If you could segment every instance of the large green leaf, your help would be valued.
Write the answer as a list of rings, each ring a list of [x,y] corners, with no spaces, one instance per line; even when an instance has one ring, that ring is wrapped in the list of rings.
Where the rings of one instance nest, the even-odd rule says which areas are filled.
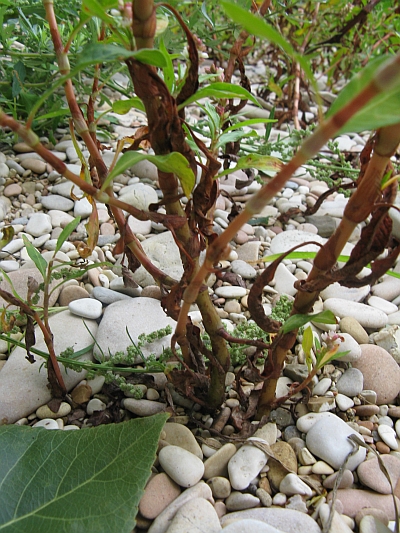
[[[167,173],[174,173],[179,179],[185,195],[189,197],[194,186],[195,182],[195,176],[186,158],[181,154],[177,152],[172,152],[163,156],[159,155],[150,155],[131,151],[125,153],[118,161],[113,170],[108,176],[101,190],[105,190],[111,181],[113,179],[135,164],[143,160],[147,160],[151,162],[160,170]]]
[[[400,122],[400,80],[399,83],[389,90],[383,91],[369,102],[344,125],[338,133],[341,134],[348,132],[357,132],[373,130]],[[377,71],[382,64],[392,56],[387,55],[373,60],[348,83],[340,93],[332,105],[326,117],[328,117],[334,114],[342,108],[358,94],[374,77]]]
[[[295,51],[289,42],[273,27],[258,16],[255,15],[235,4],[226,0],[222,0],[221,3],[223,8],[232,21],[233,21],[240,25],[247,30],[249,34],[258,36],[264,38],[277,45],[289,56],[294,60],[298,62],[306,74],[308,78],[312,83],[314,88],[316,88],[315,79],[308,60],[303,56]]]
[[[4,533],[128,533],[134,528],[138,505],[154,462],[159,436],[168,415],[160,414],[152,417],[76,431],[49,430],[11,425],[0,427],[0,447],[1,451],[0,474],[0,531]]]
[[[77,66],[80,70],[90,65],[106,62],[125,59],[131,57],[135,57],[138,61],[158,67],[162,68],[166,66],[166,61],[164,55],[159,51],[155,49],[142,49],[134,51],[128,50],[121,46],[120,46],[98,42],[88,44],[81,52]]]
[[[216,82],[200,89],[185,101],[177,107],[181,109],[192,103],[198,101],[204,98],[229,99],[234,99],[234,98],[250,100],[256,105],[260,106],[256,98],[248,91],[242,87],[231,83],[221,82]]]

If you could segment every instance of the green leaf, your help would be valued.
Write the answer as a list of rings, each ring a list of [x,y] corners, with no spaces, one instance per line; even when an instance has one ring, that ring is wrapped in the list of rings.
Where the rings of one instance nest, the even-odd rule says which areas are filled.
[[[6,226],[1,230],[2,232],[2,237],[0,241],[0,250],[4,248],[6,245],[10,243],[13,238],[14,234],[14,228],[11,226]]]
[[[124,153],[115,166],[113,170],[108,176],[101,190],[105,190],[111,181],[116,177],[135,164],[143,160],[147,160],[151,162],[160,170],[167,173],[174,173],[179,179],[185,195],[189,197],[194,186],[195,182],[195,176],[186,158],[181,154],[177,152],[172,152],[163,156],[159,155],[151,155],[130,151],[125,153]]]
[[[335,315],[329,310],[325,310],[323,311],[318,313],[313,315],[313,314],[309,315],[310,320],[315,323],[333,324],[337,323]]]
[[[163,39],[160,39],[159,47],[161,52],[164,56],[166,64],[163,70],[163,75],[164,81],[169,91],[172,95],[175,84],[175,76],[173,63],[170,55],[166,47]]]
[[[46,278],[46,273],[48,265],[46,261],[40,253],[32,244],[24,234],[22,237],[28,254],[31,260],[32,260],[44,279]]]
[[[135,108],[144,111],[146,110],[142,101],[139,97],[133,97],[126,100],[118,100],[112,103],[112,108],[113,112],[119,114],[124,114],[128,113],[131,108]]]
[[[338,135],[348,132],[359,132],[367,130],[373,130],[400,122],[400,83],[389,90],[383,91],[366,104],[363,108],[350,119],[337,134]],[[360,92],[374,77],[380,66],[392,56],[386,55],[377,58],[372,61],[349,82],[340,93],[332,105],[326,117],[330,117],[342,108]]]
[[[231,132],[221,134],[218,139],[218,141],[215,146],[215,148],[220,148],[218,147],[224,146],[229,142],[235,142],[242,139],[257,136],[257,134],[253,131],[248,132],[238,131],[229,131]]]
[[[83,0],[82,5],[82,10],[84,13],[84,17],[88,14],[96,16],[108,24],[112,24],[114,21],[111,16],[107,15],[106,10],[112,8],[118,8],[118,0]]]
[[[127,58],[134,57],[140,62],[162,68],[166,66],[166,61],[163,54],[159,51],[154,49],[144,49],[133,51],[125,49],[124,47],[105,43],[97,42],[95,43],[91,43],[84,48],[80,54],[76,67],[80,70],[90,65],[119,60],[123,60]]]
[[[66,240],[68,239],[72,232],[73,232],[80,222],[81,217],[79,216],[78,216],[64,227],[57,240],[56,246],[55,250],[54,255],[59,251]]]
[[[305,329],[305,330],[303,334],[302,347],[306,357],[306,361],[307,365],[309,371],[311,371],[312,366],[311,351],[313,347],[314,341],[313,333],[311,328],[310,326]]]
[[[0,466],[0,530],[5,533],[27,532],[32,533],[129,533],[134,527],[139,502],[154,462],[159,436],[167,418],[164,413],[151,417],[76,431],[60,431],[11,425],[0,427],[0,447],[2,455]]]
[[[181,109],[192,103],[204,98],[227,99],[232,99],[236,98],[249,100],[259,107],[260,105],[255,97],[248,91],[242,87],[234,84],[223,82],[216,82],[200,89],[184,102],[177,107]]]
[[[326,310],[319,313],[313,314],[298,314],[290,316],[286,322],[282,325],[281,330],[285,334],[293,330],[298,329],[303,326],[310,321],[318,323],[336,324],[336,320],[335,315],[330,311]]]
[[[294,60],[298,62],[306,74],[308,78],[312,83],[314,88],[317,88],[312,70],[308,61],[305,57],[295,51],[289,42],[275,29],[261,18],[238,6],[226,0],[222,0],[221,5],[231,20],[235,22],[247,30],[249,34],[258,36],[264,38],[277,45],[289,56]]]
[[[267,123],[276,122],[278,121],[270,118],[266,119],[262,118],[253,118],[255,119],[250,119],[236,123],[229,127],[224,130],[224,133],[237,129],[247,126],[250,126],[254,124]]]
[[[221,172],[218,176],[219,177],[229,174],[237,170],[241,169],[252,168],[257,169],[265,173],[269,173],[271,172],[276,173],[281,169],[283,165],[282,161],[275,157],[258,154],[253,153],[242,157],[238,160],[237,165],[233,168],[227,169]]]

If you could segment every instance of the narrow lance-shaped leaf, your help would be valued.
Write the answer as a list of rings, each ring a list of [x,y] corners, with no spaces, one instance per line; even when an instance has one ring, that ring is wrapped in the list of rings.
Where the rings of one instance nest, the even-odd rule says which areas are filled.
[[[357,113],[353,116],[337,134],[338,135],[348,132],[359,132],[367,130],[373,130],[400,122],[400,80],[399,83],[390,90],[383,91],[369,102]],[[328,118],[343,107],[363,89],[371,82],[380,66],[391,56],[387,55],[377,58],[372,61],[349,82],[340,93],[332,105],[327,115]]]
[[[91,43],[84,48],[81,53],[76,67],[80,70],[90,65],[133,57],[143,63],[162,68],[166,66],[166,61],[164,56],[159,50],[151,49],[143,49],[134,51],[128,50],[121,46],[96,42],[98,43]]]
[[[266,39],[282,48],[283,51],[294,60],[298,62],[312,84],[315,90],[317,91],[317,87],[313,73],[308,60],[303,56],[295,51],[289,42],[274,28],[258,16],[251,13],[237,5],[226,0],[222,0],[221,3],[223,8],[227,14],[232,20],[246,29],[249,34],[258,36]]]
[[[200,89],[183,103],[178,106],[178,109],[184,108],[191,103],[195,102],[204,98],[227,99],[233,99],[235,98],[248,100],[252,101],[255,105],[260,106],[256,98],[248,91],[242,87],[234,84],[223,82],[217,82]]]
[[[234,168],[227,169],[221,172],[218,176],[219,177],[229,174],[237,170],[242,169],[251,168],[259,170],[265,173],[276,173],[282,168],[283,164],[279,159],[275,157],[258,154],[250,154],[240,158]]]
[[[302,347],[306,357],[306,363],[309,371],[311,371],[312,363],[311,355],[311,351],[313,347],[314,339],[312,330],[310,326],[306,328],[303,334]]]
[[[81,217],[79,216],[73,220],[66,225],[60,234],[57,240],[55,251],[55,254],[60,250],[62,246],[69,237],[71,234],[73,232],[80,222]]]
[[[25,235],[22,236],[28,254],[30,258],[38,269],[44,279],[46,278],[47,264],[46,260],[43,257],[27,238]]]
[[[293,330],[298,329],[303,326],[310,321],[319,323],[332,324],[336,324],[336,319],[334,314],[330,310],[326,310],[316,314],[298,314],[290,316],[286,322],[282,326],[281,331],[285,334]]]
[[[143,160],[147,160],[151,162],[160,170],[167,173],[173,173],[178,177],[185,195],[189,197],[194,186],[195,182],[195,176],[186,158],[181,154],[177,152],[172,152],[163,156],[159,155],[149,155],[131,151],[123,154],[116,164],[113,170],[108,176],[103,185],[102,190],[106,189],[113,179],[135,164]]]

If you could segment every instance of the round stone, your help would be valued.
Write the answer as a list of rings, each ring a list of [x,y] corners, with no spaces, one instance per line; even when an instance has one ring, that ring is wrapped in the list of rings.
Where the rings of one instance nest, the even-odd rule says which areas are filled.
[[[184,449],[174,445],[170,445],[161,449],[158,456],[160,464],[166,473],[179,485],[186,488],[194,485],[203,478],[204,470],[204,465],[201,459]]]
[[[207,482],[210,487],[212,491],[213,497],[217,499],[224,499],[228,497],[231,493],[231,486],[228,479],[220,476],[216,476],[209,479]]]
[[[52,225],[50,216],[46,214],[42,213],[34,213],[29,220],[25,228],[25,232],[35,237],[38,237],[46,233],[50,233],[52,229]]]
[[[49,430],[56,430],[60,429],[56,421],[57,420],[47,418],[45,419],[43,419],[34,424],[32,427],[42,427]]]
[[[57,412],[53,412],[46,404],[38,408],[36,412],[36,416],[41,419],[54,419],[63,417],[68,415],[71,411],[71,406],[65,402],[61,402],[60,406]]]
[[[167,442],[171,445],[175,445],[185,449],[195,455],[201,459],[203,458],[203,454],[200,447],[195,438],[192,432],[185,425],[171,422],[167,422],[164,426],[163,430],[165,434],[163,440]]]
[[[151,478],[146,486],[144,494],[141,499],[139,505],[139,510],[143,517],[151,520],[155,518],[176,498],[180,495],[181,491],[180,487],[164,473],[160,473]]]
[[[72,301],[68,305],[70,312],[76,315],[84,318],[95,319],[99,318],[102,314],[102,304],[99,300],[88,298],[84,298]]]
[[[400,390],[400,368],[391,355],[384,349],[378,346],[370,344],[362,344],[361,349],[362,353],[360,358],[353,362],[353,366],[362,372],[364,380],[364,389],[371,389],[377,393],[377,405],[393,403]]]
[[[241,298],[247,294],[247,290],[245,288],[237,286],[221,286],[216,289],[215,292],[216,295],[222,298],[237,298],[237,299]]]

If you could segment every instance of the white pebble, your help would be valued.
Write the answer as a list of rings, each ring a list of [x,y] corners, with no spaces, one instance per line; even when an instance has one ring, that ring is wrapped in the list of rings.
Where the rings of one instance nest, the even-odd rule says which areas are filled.
[[[60,428],[59,427],[56,420],[52,419],[42,419],[33,425],[32,427],[44,427],[45,429],[52,430],[57,430]]]
[[[398,443],[396,439],[396,433],[392,428],[385,424],[381,424],[380,426],[379,424],[377,430],[379,435],[383,442],[393,450],[397,450],[398,448]]]

